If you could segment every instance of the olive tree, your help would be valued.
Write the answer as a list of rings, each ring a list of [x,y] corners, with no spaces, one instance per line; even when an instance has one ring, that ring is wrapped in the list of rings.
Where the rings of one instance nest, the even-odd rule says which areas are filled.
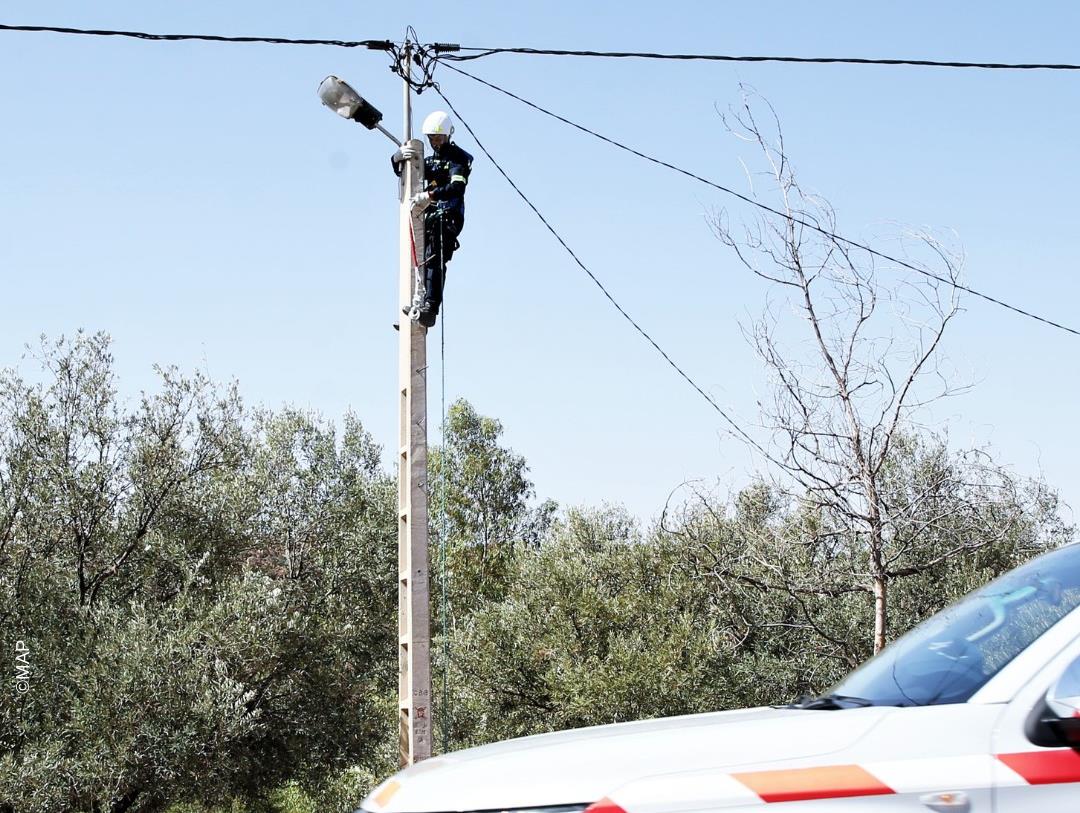
[[[0,378],[0,647],[8,654],[24,646],[31,669],[23,690],[0,706],[0,806],[21,811],[81,810],[98,812],[155,811],[184,800],[201,804],[260,803],[285,782],[297,783],[317,794],[346,777],[384,773],[392,752],[395,586],[393,482],[380,470],[379,449],[356,420],[349,417],[340,433],[322,419],[293,410],[247,414],[234,388],[161,369],[157,390],[129,403],[118,397],[107,336],[80,336],[41,345],[36,384],[8,370]],[[335,803],[354,806],[364,786],[361,780]]]
[[[769,285],[769,302],[763,315],[745,330],[770,376],[773,396],[760,406],[773,441],[765,451],[773,481],[815,519],[800,541],[827,558],[842,558],[849,563],[842,580],[799,584],[794,594],[826,596],[865,594],[873,603],[872,646],[877,652],[889,638],[889,589],[897,581],[994,544],[1023,520],[1024,502],[1009,496],[1012,479],[976,450],[962,455],[962,464],[925,465],[917,473],[896,464],[905,444],[919,435],[930,405],[964,390],[941,356],[943,340],[959,311],[960,253],[927,231],[902,234],[894,253],[904,253],[900,265],[839,235],[838,217],[827,201],[800,185],[785,147],[779,122],[766,103],[746,94],[740,107],[724,118],[731,132],[756,147],[766,167],[752,186],[752,195],[771,209],[740,229],[723,212],[714,218],[715,232],[743,266]]]

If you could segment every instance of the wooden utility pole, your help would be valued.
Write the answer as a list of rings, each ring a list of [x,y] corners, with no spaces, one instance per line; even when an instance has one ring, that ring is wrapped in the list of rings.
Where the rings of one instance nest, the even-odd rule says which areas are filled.
[[[399,748],[402,767],[430,757],[432,718],[431,709],[428,525],[427,385],[427,329],[409,317],[400,319],[399,344],[399,676]],[[410,200],[421,191],[423,179],[423,143],[411,137],[411,90],[408,81],[404,81],[404,143],[411,143],[420,157],[404,163],[400,186],[400,234],[399,303],[406,311],[412,304],[416,264],[424,260],[424,239],[422,217],[414,217]],[[409,76],[411,48],[406,42],[402,56],[403,75]]]

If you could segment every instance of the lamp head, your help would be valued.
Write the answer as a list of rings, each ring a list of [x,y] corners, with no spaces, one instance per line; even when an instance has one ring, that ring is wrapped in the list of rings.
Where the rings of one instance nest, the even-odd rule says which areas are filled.
[[[373,129],[382,120],[382,113],[361,97],[352,87],[337,76],[329,75],[321,82],[318,89],[318,94],[323,104],[344,118],[356,121],[364,125],[368,129]]]

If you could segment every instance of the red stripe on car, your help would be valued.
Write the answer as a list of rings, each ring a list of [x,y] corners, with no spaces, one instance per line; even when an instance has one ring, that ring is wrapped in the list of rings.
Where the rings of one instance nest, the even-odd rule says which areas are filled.
[[[1080,782],[1080,753],[1071,749],[1056,749],[1044,751],[1014,753],[997,755],[998,759],[1032,785]]]
[[[588,807],[584,813],[627,813],[624,809],[610,799],[606,797],[595,802]]]

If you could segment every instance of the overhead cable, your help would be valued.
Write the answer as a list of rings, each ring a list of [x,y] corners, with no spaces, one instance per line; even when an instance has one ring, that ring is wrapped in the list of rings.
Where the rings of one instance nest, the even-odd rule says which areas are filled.
[[[500,54],[663,60],[688,61],[709,61],[747,63],[842,64],[1009,70],[1047,70],[1070,71],[1080,70],[1080,64],[1060,63],[1018,63],[950,61],[898,58],[813,57],[751,55],[701,54],[555,49],[544,49],[521,47],[484,48],[461,46],[460,51],[470,53],[444,57],[451,61],[469,61]]]
[[[377,50],[390,50],[393,44],[385,40],[365,40],[355,41],[320,39],[296,39],[273,37],[228,36],[195,34],[157,34],[133,31],[82,29],[62,27],[0,24],[0,31],[40,32],[79,35],[121,37],[155,41],[198,41],[240,43],[254,43],[296,45],[316,45],[349,48],[362,47]]]
[[[818,57],[805,57],[785,55],[745,55],[556,49],[521,47],[471,47],[433,43],[434,50],[467,52],[444,57],[452,61],[469,61],[500,54],[687,61],[705,61],[753,63],[840,64],[1006,70],[1031,70],[1080,71],[1080,64],[1036,62],[1031,63],[983,62],[916,59],[908,58]],[[9,31],[122,37],[159,41],[194,41],[334,46],[348,48],[363,47],[388,50],[391,42],[384,40],[361,40],[301,39],[273,37],[228,36],[193,34],[162,34],[117,30],[86,29],[52,26],[0,24],[0,31]]]
[[[1080,337],[1079,330],[1008,303],[944,276],[939,275],[904,260],[888,254],[824,228],[810,221],[778,210],[737,191],[685,169],[649,155],[577,123],[505,89],[448,63],[446,67],[524,104],[546,115],[629,153],[698,181],[767,212],[813,230],[833,240],[864,251],[874,256],[915,272],[925,277],[938,281],[982,299],[1012,312]],[[448,58],[441,57],[440,62]]]
[[[731,433],[739,437],[770,460],[775,459],[722,409],[713,397],[706,393],[630,315],[617,301],[593,272],[589,269],[538,209],[511,178],[479,139],[471,127],[442,91],[438,83],[433,83],[432,87],[468,132],[479,148],[502,176],[570,256],[600,290],[605,297],[618,312],[662,357],[693,389],[697,391],[731,428]]]

